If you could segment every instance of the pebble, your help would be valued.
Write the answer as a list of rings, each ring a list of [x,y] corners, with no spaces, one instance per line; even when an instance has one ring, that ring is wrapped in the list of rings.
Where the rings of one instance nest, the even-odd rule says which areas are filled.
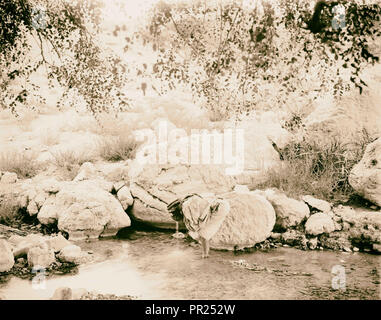
[[[352,252],[352,250],[350,248],[346,247],[345,247],[342,249],[346,252]]]
[[[281,234],[280,233],[276,233],[272,232],[270,236],[272,239],[276,239],[277,240],[281,238]]]
[[[180,232],[175,232],[177,233],[172,234],[172,237],[176,239],[181,239],[185,238],[185,235],[184,234]]]
[[[355,252],[359,252],[359,248],[355,247],[353,247],[353,251]]]

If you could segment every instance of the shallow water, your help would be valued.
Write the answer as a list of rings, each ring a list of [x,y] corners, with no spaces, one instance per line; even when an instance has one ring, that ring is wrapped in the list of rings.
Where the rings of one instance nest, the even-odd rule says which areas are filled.
[[[95,262],[80,267],[77,275],[53,276],[47,278],[45,289],[33,289],[31,281],[14,278],[0,286],[0,294],[7,299],[49,299],[57,287],[67,286],[73,288],[84,288],[88,290],[119,295],[132,295],[142,299],[381,299],[380,290],[381,256],[359,253],[350,253],[327,251],[303,251],[291,248],[280,248],[264,251],[237,254],[225,251],[212,251],[209,259],[201,259],[201,249],[198,245],[179,238],[173,238],[170,233],[136,231],[126,239],[112,239],[77,243],[85,250],[92,250]],[[345,271],[345,289],[337,290],[332,289],[332,280],[335,276],[332,272],[333,266],[343,266]]]

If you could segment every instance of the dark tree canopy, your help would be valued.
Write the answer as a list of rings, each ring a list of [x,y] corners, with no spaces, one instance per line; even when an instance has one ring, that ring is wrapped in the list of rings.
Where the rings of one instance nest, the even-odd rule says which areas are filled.
[[[61,100],[58,105],[73,91],[84,99],[89,110],[95,114],[116,107],[122,109],[127,106],[128,100],[120,90],[124,82],[123,68],[118,57],[103,53],[95,39],[98,31],[98,26],[101,3],[97,1],[86,1],[70,2],[62,0],[55,1],[43,0],[43,7],[32,0],[2,0],[0,4],[0,67],[2,74],[0,81],[2,108],[10,108],[17,116],[17,108],[19,104],[26,105],[29,97],[34,96],[44,101],[38,86],[30,82],[30,76],[42,66],[45,70],[51,87],[58,82],[65,90]],[[24,79],[25,83],[19,91],[15,93],[8,90],[13,80]],[[36,59],[33,53],[37,44],[39,54]]]

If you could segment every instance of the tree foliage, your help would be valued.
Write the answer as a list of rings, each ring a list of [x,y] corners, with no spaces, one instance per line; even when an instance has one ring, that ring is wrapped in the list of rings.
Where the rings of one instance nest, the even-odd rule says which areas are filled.
[[[64,88],[64,92],[58,104],[67,103],[69,95],[80,96],[85,100],[87,108],[95,114],[102,111],[107,111],[111,108],[125,108],[128,104],[128,99],[123,93],[121,89],[125,81],[122,65],[119,58],[102,50],[97,39],[101,4],[97,1],[68,1],[62,0],[54,1],[44,0],[40,1],[30,0],[1,0],[0,5],[0,68],[1,72],[0,87],[0,92],[2,107],[11,109],[16,116],[19,105],[33,107],[30,101],[36,98],[43,103],[45,98],[39,85],[31,81],[32,74],[43,68],[49,80],[49,86],[54,87],[57,83]],[[16,82],[18,86],[12,86]]]
[[[367,65],[376,63],[378,59],[369,48],[371,42],[380,37],[381,33],[380,23],[381,7],[376,4],[359,4],[354,1],[319,2],[315,5],[309,0],[280,0],[276,2],[256,1],[253,7],[245,7],[240,1],[195,1],[172,4],[162,1],[154,8],[149,25],[138,33],[145,43],[150,43],[158,53],[158,58],[152,69],[156,77],[162,80],[162,93],[182,85],[189,85],[196,99],[201,99],[202,103],[207,109],[227,114],[246,114],[256,108],[263,107],[272,108],[303,99],[310,102],[321,94],[329,92],[338,97],[355,85],[361,90],[366,84],[361,78],[361,72]]]
[[[122,62],[123,57],[105,51],[99,38],[99,25],[102,5],[107,5],[107,1],[95,0],[68,1],[32,0],[1,0],[0,5],[0,100],[3,108],[10,108],[16,115],[19,105],[31,106],[30,99],[35,96],[44,102],[41,88],[29,79],[38,70],[45,69],[51,88],[58,84],[65,89],[59,105],[72,101],[70,97],[82,97],[90,111],[96,114],[102,111],[123,110],[129,105],[129,97],[125,95],[124,85],[144,76],[160,82],[160,88],[155,88],[160,94],[185,86],[190,88],[194,96],[205,108],[223,115],[244,115],[257,108],[274,108],[303,101],[307,104],[326,92],[338,97],[355,85],[361,92],[366,84],[361,77],[361,73],[367,65],[376,63],[378,58],[371,48],[372,41],[380,41],[380,5],[358,0],[320,1],[316,4],[308,0],[253,1],[250,7],[237,0],[186,0],[168,3],[163,0],[153,7],[147,24],[142,23],[139,30],[125,39],[125,53],[139,42],[156,52],[157,58],[151,69],[148,62],[143,64],[144,68],[134,75],[128,70],[135,70]],[[141,89],[145,93],[147,89],[147,82],[142,82]]]

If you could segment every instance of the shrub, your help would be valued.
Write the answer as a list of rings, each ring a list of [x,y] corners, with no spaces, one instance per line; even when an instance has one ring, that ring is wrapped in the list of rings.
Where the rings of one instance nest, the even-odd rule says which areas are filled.
[[[60,151],[52,153],[54,160],[55,165],[62,170],[63,178],[66,179],[71,180],[77,175],[81,165],[86,162],[93,160],[84,154],[79,154],[69,150],[67,151]]]
[[[100,155],[104,160],[109,161],[119,161],[123,160],[132,159],[135,157],[136,151],[139,145],[133,136],[129,135],[127,136],[116,136],[102,137],[99,143],[99,151]]]
[[[350,142],[346,142],[343,137],[331,135],[319,135],[307,134],[299,141],[295,140],[291,141],[286,147],[281,150],[284,160],[284,162],[281,168],[270,169],[267,173],[267,181],[255,187],[260,188],[275,187],[294,197],[299,195],[310,194],[322,198],[331,200],[342,201],[346,200],[354,195],[354,191],[348,181],[348,177],[353,166],[361,160],[367,145],[374,140],[370,136],[366,130],[362,130],[361,132],[354,134]]]
[[[0,154],[0,171],[5,171],[12,172],[16,173],[19,178],[30,178],[34,176],[38,173],[42,166],[36,161],[36,155],[34,154],[19,153],[15,151],[4,152],[4,153]]]

